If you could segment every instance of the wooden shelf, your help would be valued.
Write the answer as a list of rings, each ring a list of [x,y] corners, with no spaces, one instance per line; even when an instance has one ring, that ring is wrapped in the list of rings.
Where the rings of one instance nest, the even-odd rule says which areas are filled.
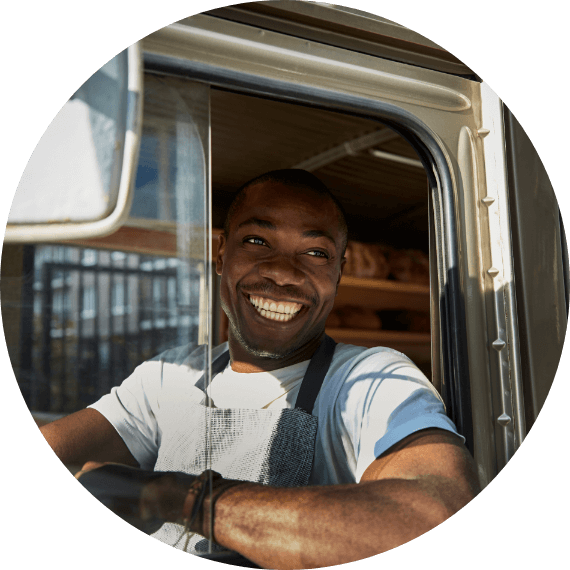
[[[326,333],[336,341],[342,343],[355,345],[370,348],[378,346],[384,346],[402,352],[415,362],[428,362],[431,357],[431,352],[430,333],[419,333],[398,331],[380,330],[378,331],[370,330],[332,328],[327,328]]]
[[[409,310],[430,312],[430,293],[429,286],[388,280],[379,280],[344,276],[341,280],[335,303],[335,306],[351,305],[378,310]]]
[[[344,276],[341,280],[335,302],[335,307],[340,307],[348,305],[377,310],[406,310],[430,312],[430,290],[428,285],[423,285],[386,280],[382,280]],[[327,328],[326,333],[332,337],[335,341],[370,348],[378,346],[384,346],[399,351],[406,355],[417,364],[429,363],[431,358],[431,337],[429,332],[423,333],[402,331],[335,328]]]

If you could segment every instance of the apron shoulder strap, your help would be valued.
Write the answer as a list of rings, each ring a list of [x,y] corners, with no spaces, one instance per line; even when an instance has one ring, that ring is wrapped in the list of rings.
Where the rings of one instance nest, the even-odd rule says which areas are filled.
[[[230,356],[229,349],[223,353],[211,363],[211,377],[212,379],[218,374],[224,370],[228,364],[230,360]],[[200,379],[196,382],[195,386],[206,393],[206,376],[204,372]]]
[[[295,407],[301,409],[310,414],[312,414],[315,402],[334,355],[336,343],[331,337],[325,335],[319,347],[311,359],[300,388]]]

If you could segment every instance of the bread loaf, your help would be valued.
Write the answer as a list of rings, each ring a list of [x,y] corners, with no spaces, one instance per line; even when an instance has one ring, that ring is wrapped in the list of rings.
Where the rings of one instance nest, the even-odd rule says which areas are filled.
[[[425,285],[429,285],[429,256],[420,250],[409,250],[413,261],[412,270],[412,282]]]
[[[371,276],[376,279],[387,279],[390,273],[390,267],[387,259],[387,255],[389,248],[380,244],[367,244],[368,249],[376,264],[374,274]]]
[[[349,241],[345,255],[347,261],[344,270],[344,275],[365,278],[386,279],[390,276],[397,281],[429,285],[429,256],[422,251],[414,249],[397,250],[381,244],[369,244],[356,241]]]
[[[398,281],[429,285],[429,259],[427,255],[419,250],[394,250],[389,253],[390,274]]]
[[[385,255],[383,246],[376,244],[366,244],[356,241],[349,241],[345,255],[347,259],[344,270],[344,274],[355,277],[385,279],[389,273],[389,266]]]

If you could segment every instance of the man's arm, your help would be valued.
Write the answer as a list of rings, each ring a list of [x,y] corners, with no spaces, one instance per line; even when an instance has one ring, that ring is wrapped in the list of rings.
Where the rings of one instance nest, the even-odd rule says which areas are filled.
[[[470,501],[480,490],[473,459],[456,436],[443,430],[428,429],[409,436],[370,465],[359,484],[300,488],[271,488],[253,484],[245,484],[229,489],[215,504],[214,537],[219,544],[236,551],[265,568],[311,568],[335,565],[368,557],[393,548],[415,538],[440,524]]]
[[[91,408],[87,408],[55,421],[40,428],[43,435],[61,461],[68,465],[83,466],[87,461],[121,463],[138,467],[138,463],[130,452],[126,445],[113,426],[102,414]]]

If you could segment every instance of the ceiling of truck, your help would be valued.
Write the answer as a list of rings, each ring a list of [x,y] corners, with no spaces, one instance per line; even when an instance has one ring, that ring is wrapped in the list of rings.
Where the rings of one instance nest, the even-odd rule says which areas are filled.
[[[378,241],[406,247],[428,248],[427,193],[427,177],[413,148],[397,134],[377,121],[297,105],[212,89],[211,96],[212,181],[213,189],[213,224],[218,227],[222,225],[225,212],[237,188],[247,180],[274,169],[298,167],[311,171],[325,183],[345,207],[351,238],[363,241]],[[372,149],[388,153],[388,158],[372,156]],[[401,157],[411,163],[400,163]]]

